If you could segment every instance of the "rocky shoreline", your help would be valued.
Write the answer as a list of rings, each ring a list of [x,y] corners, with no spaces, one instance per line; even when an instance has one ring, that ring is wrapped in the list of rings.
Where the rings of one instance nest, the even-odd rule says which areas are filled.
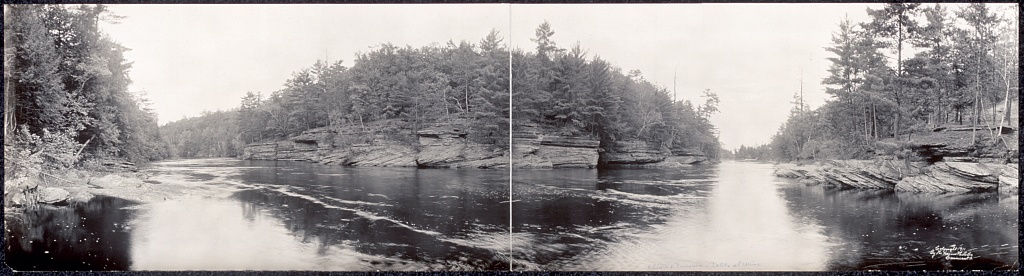
[[[877,158],[872,160],[832,160],[800,165],[786,163],[777,165],[774,174],[779,177],[798,179],[803,183],[810,185],[822,184],[827,186],[866,189],[889,189],[898,191],[940,193],[957,193],[997,191],[1003,194],[1017,195],[1018,191],[1018,163],[989,163],[942,161],[933,163],[923,162],[913,162],[891,158]]]
[[[301,161],[331,165],[338,165],[358,167],[409,167],[432,168],[497,168],[508,167],[508,151],[490,145],[470,142],[465,131],[455,126],[436,126],[417,131],[415,146],[379,135],[370,135],[349,129],[316,128],[305,131],[296,136],[280,141],[248,144],[239,158],[246,160],[276,160]],[[359,138],[372,137],[368,139]]]
[[[149,203],[194,196],[210,196],[210,190],[168,179],[164,179],[160,176],[145,172],[97,172],[72,169],[60,172],[43,173],[33,177],[18,177],[5,180],[4,187],[4,202],[5,214],[10,215],[18,214],[15,210],[39,206],[63,206],[87,202],[97,196],[106,196],[123,199],[139,203]]]
[[[914,133],[912,141],[897,141],[890,139],[876,142],[873,148],[877,155],[871,160],[825,160],[802,164],[785,163],[776,165],[774,174],[779,177],[798,179],[809,186],[819,184],[844,188],[875,189],[886,189],[909,192],[946,193],[988,192],[993,191],[1008,195],[1017,195],[1019,183],[1017,136],[1013,129],[1003,129],[1001,134],[1012,134],[1004,139],[1001,135],[998,140],[983,137],[983,142],[975,143],[969,138],[970,132],[957,128],[941,127],[929,132]]]
[[[708,158],[697,150],[683,148],[661,149],[644,141],[630,140],[619,142],[608,150],[602,150],[600,141],[593,137],[581,136],[569,136],[545,133],[535,126],[525,126],[511,134],[513,139],[510,154],[508,149],[470,141],[467,137],[468,133],[456,126],[438,125],[416,132],[416,143],[412,145],[377,135],[366,143],[345,143],[367,135],[350,129],[333,130],[328,128],[311,129],[293,137],[280,141],[248,144],[239,158],[246,160],[283,160],[358,167],[476,168],[508,168],[511,154],[511,167],[538,169],[616,167],[678,167],[707,162]]]

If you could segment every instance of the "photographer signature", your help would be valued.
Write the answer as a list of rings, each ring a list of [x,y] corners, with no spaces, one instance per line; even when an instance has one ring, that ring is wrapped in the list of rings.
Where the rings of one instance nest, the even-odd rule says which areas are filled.
[[[934,257],[941,256],[948,260],[971,260],[978,257],[973,254],[972,252],[968,251],[963,247],[958,245],[952,245],[945,247],[941,246],[937,246],[928,252]]]

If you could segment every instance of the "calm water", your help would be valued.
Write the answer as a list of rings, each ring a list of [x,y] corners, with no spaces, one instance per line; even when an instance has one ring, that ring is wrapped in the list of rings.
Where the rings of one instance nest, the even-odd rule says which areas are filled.
[[[18,270],[572,270],[759,270],[970,269],[1017,268],[1017,196],[1001,198],[994,194],[950,195],[911,194],[809,187],[771,176],[771,164],[731,163],[667,170],[516,170],[511,196],[507,171],[385,168],[346,168],[303,163],[210,159],[161,162],[152,168],[154,183],[189,183],[206,194],[146,205],[103,196],[74,206],[41,208],[24,216],[8,217],[5,249],[8,264]],[[935,247],[960,246],[974,257],[971,261],[952,261],[930,254]],[[509,235],[509,196],[514,220]]]
[[[562,270],[738,270],[775,271],[866,270],[1018,269],[1017,196],[1001,198],[994,194],[946,195],[895,193],[891,191],[840,190],[802,184],[773,176],[770,164],[727,162],[721,164],[680,169],[590,170],[533,171],[515,174],[513,196],[520,200],[513,205],[513,267],[521,269]],[[951,248],[962,248],[974,257],[971,261],[948,260],[928,253],[937,247]]]
[[[157,174],[149,180],[158,183],[191,183],[218,196],[202,196],[142,205],[110,198],[98,198],[91,202],[63,208],[43,208],[29,214],[27,220],[8,219],[7,245],[8,263],[17,270],[75,269],[80,270],[240,270],[508,270],[509,184],[508,171],[486,170],[431,170],[408,168],[347,168],[295,162],[247,161],[214,159],[161,162],[150,170]]]

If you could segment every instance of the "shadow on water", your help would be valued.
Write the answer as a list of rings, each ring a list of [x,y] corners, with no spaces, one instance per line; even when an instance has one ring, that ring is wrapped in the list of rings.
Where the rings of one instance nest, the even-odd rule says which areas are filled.
[[[125,208],[136,204],[132,202],[112,197],[97,196],[87,202],[77,203],[62,207],[42,206],[26,211],[22,214],[8,214],[5,219],[6,236],[5,253],[6,263],[14,270],[122,270],[130,268],[130,228],[127,224],[133,212]]]

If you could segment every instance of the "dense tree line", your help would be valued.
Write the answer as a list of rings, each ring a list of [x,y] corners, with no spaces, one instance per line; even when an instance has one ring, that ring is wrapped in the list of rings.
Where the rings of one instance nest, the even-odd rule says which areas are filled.
[[[371,139],[379,136],[414,144],[417,131],[438,124],[450,124],[466,130],[470,140],[500,147],[507,147],[509,122],[508,61],[509,53],[497,31],[493,31],[476,44],[464,41],[415,48],[410,46],[400,47],[390,44],[383,44],[368,53],[359,54],[350,69],[339,62],[318,61],[311,66],[295,72],[284,84],[284,88],[266,95],[259,92],[247,92],[237,109],[177,122],[162,128],[178,157],[235,155],[241,145],[256,142],[279,140],[313,128],[326,127]],[[197,139],[210,142],[195,142],[190,139]],[[191,129],[189,134],[179,133]]]
[[[566,135],[588,135],[600,139],[603,148],[611,147],[617,141],[635,139],[651,142],[666,149],[683,148],[696,148],[713,157],[718,156],[720,149],[715,128],[709,121],[711,115],[717,112],[718,96],[709,90],[702,92],[706,103],[696,106],[689,101],[674,101],[666,89],[645,80],[639,71],[631,71],[627,74],[598,57],[588,58],[587,52],[578,43],[567,49],[559,48],[551,38],[555,33],[545,21],[536,30],[536,37],[532,39],[537,44],[535,52],[526,52],[519,49],[512,51],[513,115],[513,128],[529,125],[537,125],[551,132]]]
[[[729,151],[723,152],[723,159],[746,160],[752,159],[762,161],[774,160],[774,156],[770,146],[766,144],[752,147],[743,145],[739,148]]]
[[[128,91],[130,62],[124,59],[123,54],[127,49],[112,40],[100,31],[98,26],[101,20],[116,21],[118,16],[108,13],[104,5],[11,5],[5,6],[4,39],[5,64],[4,81],[4,117],[5,159],[17,162],[42,164],[57,168],[70,167],[83,160],[114,158],[142,162],[166,157],[167,153],[157,128],[156,116],[142,96]]]
[[[244,145],[239,138],[239,127],[234,123],[239,115],[236,110],[228,111],[204,112],[201,116],[190,118],[184,118],[180,120],[168,123],[160,127],[160,131],[163,135],[170,156],[182,158],[221,157],[234,157],[241,153]]]
[[[1018,33],[1015,7],[1003,16],[985,3],[974,3],[955,7],[953,12],[941,4],[927,5],[916,3],[891,3],[880,9],[867,9],[871,21],[856,23],[846,19],[841,21],[827,50],[832,53],[829,76],[822,80],[831,98],[825,105],[815,110],[795,108],[789,119],[773,139],[771,145],[777,158],[789,160],[811,158],[863,158],[874,141],[887,138],[906,140],[915,132],[946,124],[982,125],[988,128],[1009,124],[1011,106],[1018,100]]]

